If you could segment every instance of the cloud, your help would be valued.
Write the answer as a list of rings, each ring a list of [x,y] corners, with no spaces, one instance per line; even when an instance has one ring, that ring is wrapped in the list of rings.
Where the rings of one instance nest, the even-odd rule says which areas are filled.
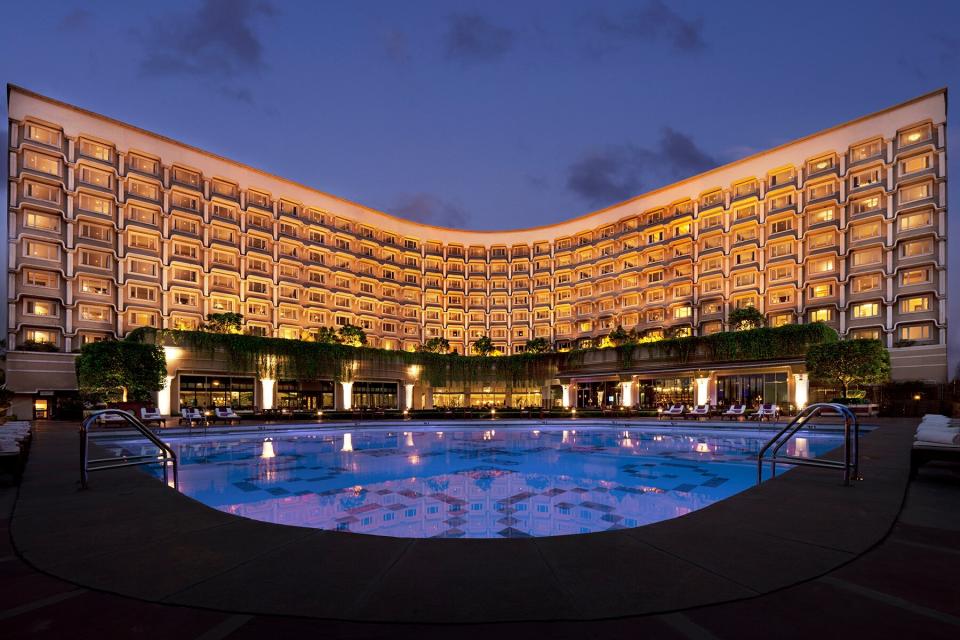
[[[439,226],[460,228],[468,224],[470,217],[469,213],[459,205],[442,199],[434,194],[419,192],[399,196],[394,206],[387,209],[393,214],[412,221]]]
[[[605,37],[603,46],[610,48],[613,44],[612,39],[616,39],[620,44],[650,41],[664,41],[678,51],[689,53],[699,52],[705,48],[702,19],[686,19],[660,0],[651,0],[641,7],[627,12],[616,18],[611,18],[605,13],[595,13],[590,21],[595,29]]]
[[[570,165],[567,175],[567,188],[591,204],[602,206],[627,199],[638,194],[652,183],[664,183],[704,171],[719,164],[718,160],[700,149],[690,137],[669,127],[664,127],[657,144],[653,149],[630,144],[612,145],[588,151]]]
[[[478,14],[458,14],[448,18],[448,29],[445,39],[446,58],[467,63],[493,61],[503,56],[513,45],[514,34],[512,30],[494,24]]]
[[[263,44],[255,29],[257,20],[275,15],[277,10],[268,2],[255,0],[203,0],[197,10],[187,15],[171,16],[156,21],[152,31],[142,36],[145,43],[145,54],[140,66],[142,72],[147,75],[162,75],[233,76],[240,72],[260,69],[263,65]]]
[[[84,30],[91,22],[93,15],[91,11],[82,8],[78,8],[70,12],[63,16],[58,25],[58,29],[62,31]]]

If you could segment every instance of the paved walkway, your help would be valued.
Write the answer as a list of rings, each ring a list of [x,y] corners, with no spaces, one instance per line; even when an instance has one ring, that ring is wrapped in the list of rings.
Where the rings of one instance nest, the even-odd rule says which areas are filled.
[[[957,637],[960,632],[960,596],[956,576],[960,575],[960,472],[955,468],[929,466],[911,486],[907,501],[891,534],[874,549],[822,577],[758,597],[666,614],[624,618],[599,622],[513,623],[465,626],[364,624],[233,613],[151,603],[90,590],[37,572],[15,555],[5,534],[0,545],[0,626],[5,637],[82,637],[96,633],[108,637],[218,638],[291,637],[321,633],[335,637],[373,638],[415,633],[422,638],[447,637],[452,633],[469,638],[506,633],[536,637],[549,635],[556,638],[612,637],[721,638],[838,636],[864,632],[881,637]],[[616,547],[599,549],[600,570],[616,573],[621,558]],[[677,583],[677,575],[642,572],[641,579],[669,592]],[[265,594],[276,582],[261,576],[260,580],[238,581],[243,590]],[[791,519],[788,508],[776,516],[787,518],[801,539],[824,527],[822,523],[805,531],[801,519]],[[10,514],[15,492],[11,488],[0,493],[0,514]],[[551,595],[529,583],[527,601],[535,603]],[[146,586],[166,579],[153,572],[140,572],[137,579]],[[60,532],[66,543],[81,548],[85,540]],[[868,480],[853,492],[880,481],[881,475],[868,472]],[[755,572],[749,588],[761,586],[763,572]],[[805,555],[794,548],[792,563],[803,564]],[[723,555],[724,551],[703,543],[706,554]],[[422,592],[420,582],[406,585],[410,593]],[[829,547],[831,553],[845,552],[834,544]],[[682,590],[700,587],[680,582]],[[580,548],[569,551],[582,561]],[[789,500],[792,490],[776,497]],[[780,542],[770,540],[778,552]],[[761,539],[750,540],[756,548]]]

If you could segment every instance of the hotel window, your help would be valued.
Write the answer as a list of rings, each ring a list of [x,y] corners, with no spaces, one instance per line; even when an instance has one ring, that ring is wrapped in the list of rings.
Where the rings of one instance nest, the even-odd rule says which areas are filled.
[[[152,287],[138,286],[134,285],[127,288],[128,296],[131,299],[153,302],[157,300],[157,290]]]
[[[881,276],[878,274],[869,274],[867,275],[859,276],[852,279],[852,289],[853,293],[861,293],[879,290],[881,285]]]
[[[755,216],[757,212],[757,206],[752,204],[751,205],[740,207],[734,210],[734,220],[738,221]]]
[[[904,214],[898,217],[898,226],[900,231],[908,231],[919,228],[930,226],[933,224],[933,212],[928,210],[909,214]]]
[[[211,300],[211,307],[215,312],[224,313],[233,313],[235,308],[233,300],[227,298],[217,297],[213,297]]]
[[[826,258],[808,261],[808,269],[811,274],[818,274],[831,272],[835,270],[836,266],[836,262],[834,257],[826,257]]]
[[[648,274],[648,283],[653,283],[662,281],[664,277],[664,271],[656,271]]]
[[[664,319],[664,311],[661,309],[655,309],[657,310],[652,310],[647,313],[647,323],[658,322],[662,322]]]
[[[758,190],[758,182],[754,179],[749,181],[734,185],[733,192],[734,197],[737,198],[748,196],[757,192]]]
[[[723,191],[718,190],[701,197],[701,209],[705,209],[723,203]]]
[[[188,185],[194,187],[199,187],[200,181],[200,177],[199,173],[179,167],[174,167],[171,174],[173,181]]]
[[[852,148],[850,154],[852,162],[859,162],[880,155],[882,148],[882,140],[877,139],[857,146]]]
[[[173,280],[182,281],[180,282],[196,283],[200,280],[197,272],[189,269],[175,268],[173,271]]]
[[[880,305],[876,302],[867,302],[854,305],[852,309],[853,317],[857,319],[878,317],[880,314]]]
[[[108,172],[84,166],[79,169],[79,182],[99,188],[109,189],[112,185],[112,176]]]
[[[722,290],[722,281],[719,279],[709,279],[701,282],[701,291],[704,293],[709,293],[716,292]]]
[[[916,201],[928,198],[930,198],[932,194],[932,183],[925,183],[904,188],[900,192],[900,203],[906,203]]]
[[[854,267],[877,264],[882,263],[883,257],[883,252],[881,248],[877,247],[877,248],[859,250],[852,253],[852,263]]]
[[[135,327],[145,326],[150,327],[157,327],[157,315],[151,312],[133,311],[129,311],[127,317],[129,325]]]
[[[771,228],[770,230],[771,234],[779,233],[789,231],[793,229],[793,218],[785,218],[783,219],[777,220],[771,223]]]
[[[27,210],[24,214],[23,223],[24,227],[46,231],[58,232],[60,229],[60,218],[57,216]]]
[[[109,307],[85,305],[80,305],[80,319],[84,321],[97,322],[110,322],[110,312]]]
[[[78,200],[78,209],[106,215],[112,215],[113,209],[113,203],[106,199],[86,194],[80,194]]]
[[[26,125],[26,136],[28,140],[51,146],[60,147],[60,132],[33,124]]]
[[[24,285],[42,288],[57,288],[59,280],[57,274],[51,272],[32,270],[34,269],[25,269],[23,272],[23,279]]]
[[[703,313],[706,315],[713,315],[717,314],[722,313],[723,309],[723,302],[708,302],[703,305]]]
[[[264,317],[269,315],[269,311],[267,305],[263,303],[252,302],[248,302],[246,306],[246,310],[248,315],[256,316],[260,317]]]
[[[808,241],[810,250],[815,250],[823,248],[835,246],[836,243],[834,234],[831,230],[826,232],[820,233],[809,236]]]
[[[173,230],[182,233],[190,235],[199,235],[199,225],[196,221],[181,217],[173,217]]]
[[[158,247],[158,241],[156,237],[148,235],[135,233],[129,233],[127,237],[127,244],[129,247],[151,251],[156,251]]]
[[[24,256],[26,257],[49,260],[55,260],[59,259],[59,245],[50,244],[31,240],[27,240],[24,244]]]
[[[856,199],[851,202],[852,213],[855,214],[878,210],[881,206],[882,201],[880,196],[871,196],[869,197]]]
[[[932,135],[932,128],[930,124],[926,124],[903,131],[899,135],[899,147],[907,146],[931,139]]]
[[[191,211],[199,211],[199,199],[194,196],[178,192],[173,192],[171,195],[171,206]]]
[[[772,304],[776,305],[789,304],[793,302],[793,292],[788,290],[786,291],[779,291],[771,293],[770,300]]]
[[[197,307],[199,299],[198,294],[189,292],[179,291],[173,291],[173,303],[178,306],[193,307]]]
[[[831,322],[833,315],[833,309],[826,308],[822,309],[811,310],[809,313],[809,322]]]
[[[854,241],[858,241],[880,237],[882,233],[882,224],[878,221],[855,225],[851,227],[851,239]]]
[[[673,297],[676,299],[686,297],[692,295],[692,285],[686,284],[678,285],[674,287]]]
[[[157,222],[157,212],[139,207],[135,206],[127,206],[127,220],[141,223],[149,225],[156,226]]]
[[[233,291],[237,291],[239,287],[237,279],[231,276],[220,274],[213,274],[211,283],[213,287]]]
[[[155,175],[159,173],[159,164],[156,160],[135,154],[129,154],[126,159],[127,166],[132,170],[151,175]]]
[[[236,185],[219,180],[213,180],[211,186],[211,191],[215,194],[231,198],[236,198],[238,193],[238,189]]]
[[[881,340],[881,330],[878,328],[862,328],[849,331],[849,339],[862,340],[866,339]]]
[[[928,324],[920,325],[904,325],[899,328],[899,339],[902,341],[928,341],[932,339],[932,326]]]
[[[928,283],[932,281],[932,269],[928,267],[924,268],[906,270],[901,272],[901,286],[909,286]]]
[[[929,238],[904,242],[900,245],[900,254],[902,258],[910,258],[933,254],[934,250],[934,244],[933,239]]]
[[[811,201],[831,196],[835,194],[837,190],[837,183],[834,181],[826,181],[812,186],[807,189],[807,197],[808,201]]]
[[[128,180],[126,186],[127,194],[154,201],[159,201],[159,190],[157,186],[152,184],[147,183],[136,180]]]
[[[900,312],[904,314],[917,313],[926,312],[930,310],[930,296],[918,296],[902,299],[900,302]]]
[[[82,222],[79,226],[78,236],[82,238],[105,242],[111,241],[111,230],[108,226],[94,224],[90,223]]]
[[[738,230],[735,235],[735,242],[737,243],[755,240],[757,237],[757,227],[750,227],[750,228]]]
[[[737,287],[753,286],[756,282],[756,273],[747,273],[745,274],[739,274],[735,277],[734,286]]]
[[[80,292],[93,295],[106,296],[110,294],[110,284],[107,280],[84,277],[80,279]]]
[[[834,293],[834,288],[833,284],[818,284],[810,287],[808,291],[808,297],[811,299],[816,299],[832,297]]]
[[[718,257],[712,257],[702,261],[702,272],[706,273],[708,272],[722,269],[722,258]]]
[[[705,229],[710,228],[716,226],[720,226],[722,223],[722,214],[712,214],[705,217],[700,220],[700,228]]]
[[[247,202],[258,207],[268,209],[270,208],[270,197],[264,193],[248,190],[247,193]]]
[[[756,253],[753,249],[749,251],[743,251],[739,252],[734,255],[734,263],[737,265],[748,264],[756,261]]]
[[[655,289],[647,292],[646,297],[648,303],[654,303],[663,301],[665,297],[665,292],[661,289]]]
[[[835,219],[835,210],[831,207],[826,209],[821,209],[810,213],[810,224],[814,224],[831,221]]]
[[[298,321],[299,317],[298,309],[290,307],[281,307],[279,311],[279,316],[281,320],[294,321]]]
[[[881,168],[877,167],[870,169],[853,174],[850,179],[851,189],[854,189],[869,186],[879,183],[881,179]]]
[[[24,312],[26,315],[42,317],[59,317],[59,306],[55,303],[50,301],[30,300],[26,300],[24,307]]]
[[[213,216],[232,221],[236,221],[237,217],[236,208],[217,203],[213,203],[211,206],[211,212]]]
[[[129,259],[128,273],[152,277],[157,277],[158,271],[158,265],[154,262],[135,259]]]
[[[236,236],[233,229],[217,226],[213,226],[211,229],[211,236],[213,240],[232,244],[236,244]]]
[[[189,318],[175,315],[171,319],[171,325],[174,330],[189,331],[199,330],[199,321],[195,318]]]
[[[924,155],[916,156],[902,160],[900,163],[900,175],[908,175],[932,168],[932,157],[929,153]]]
[[[771,188],[778,187],[793,181],[795,174],[793,167],[775,172],[769,176],[769,183]]]
[[[56,345],[58,342],[58,333],[50,330],[28,329],[24,333],[24,338],[26,342],[29,342],[45,344],[52,344]]]
[[[835,160],[834,156],[827,156],[825,157],[817,158],[812,160],[807,163],[806,169],[809,174],[817,173],[822,171],[826,171],[833,168],[835,165]]]
[[[775,328],[791,324],[793,319],[792,313],[784,313],[782,314],[777,314],[769,316],[769,326]]]
[[[792,266],[778,266],[772,268],[768,271],[770,282],[777,282],[788,279],[792,279],[794,274]]]
[[[771,258],[776,258],[795,254],[794,243],[790,241],[772,244],[770,246],[770,252]]]
[[[173,254],[177,257],[191,259],[198,259],[199,250],[197,246],[190,244],[175,242],[173,248]]]
[[[24,182],[23,192],[25,196],[33,199],[56,204],[60,203],[60,189],[52,186],[28,181]]]
[[[734,299],[733,304],[734,308],[739,309],[750,307],[756,307],[757,303],[757,299],[756,296],[746,296]]]
[[[102,269],[106,269],[110,268],[110,257],[108,254],[81,249],[79,263],[84,266]]]
[[[60,163],[58,159],[29,150],[24,152],[23,159],[25,168],[51,175],[60,176]]]
[[[112,157],[112,149],[105,145],[91,141],[81,139],[79,147],[80,154],[101,161],[109,162]]]

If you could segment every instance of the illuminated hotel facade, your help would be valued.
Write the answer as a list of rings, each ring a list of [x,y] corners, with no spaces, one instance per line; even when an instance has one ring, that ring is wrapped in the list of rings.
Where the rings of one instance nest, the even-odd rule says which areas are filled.
[[[21,400],[74,390],[73,355],[86,342],[122,337],[137,327],[196,329],[211,313],[240,312],[249,333],[299,339],[322,328],[354,324],[365,329],[371,346],[409,350],[434,337],[444,337],[461,354],[479,337],[489,336],[503,353],[520,353],[530,339],[543,337],[558,348],[587,345],[619,326],[645,334],[701,335],[726,330],[731,310],[753,305],[771,326],[823,320],[843,336],[879,338],[890,348],[894,379],[942,382],[947,378],[946,293],[946,90],[941,90],[707,172],[576,219],[528,230],[481,232],[433,227],[390,216],[94,113],[10,85],[9,110],[7,381]],[[562,403],[572,404],[571,380],[553,380],[542,387],[564,386]],[[262,403],[262,391],[254,380],[254,397]],[[175,386],[182,371],[170,371]]]

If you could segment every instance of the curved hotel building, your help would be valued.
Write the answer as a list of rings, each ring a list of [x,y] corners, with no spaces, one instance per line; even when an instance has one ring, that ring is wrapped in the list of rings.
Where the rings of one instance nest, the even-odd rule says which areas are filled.
[[[433,227],[393,217],[115,120],[10,85],[9,112],[7,378],[18,414],[55,412],[56,399],[76,390],[72,355],[85,343],[122,337],[135,328],[196,329],[210,313],[240,312],[248,332],[296,340],[327,326],[360,325],[374,347],[409,350],[434,337],[444,337],[461,354],[480,336],[489,336],[503,353],[520,353],[530,339],[543,337],[559,348],[587,345],[619,326],[647,335],[702,335],[726,330],[729,311],[750,305],[762,312],[770,326],[823,321],[845,336],[880,338],[890,350],[895,380],[946,381],[946,90],[937,91],[569,221],[531,229],[485,232]],[[258,382],[189,357],[169,365],[168,404],[188,398],[266,406],[274,399]],[[525,398],[528,404],[590,402],[596,386],[618,388],[618,400],[638,402],[638,394],[622,393],[625,382],[644,386],[637,372],[603,370],[549,380]],[[402,373],[373,372],[368,383],[352,390],[404,406],[430,406],[433,391],[404,392]],[[784,383],[788,398],[806,385],[802,362],[760,364],[736,374],[760,376],[760,385]],[[664,388],[691,388],[692,371],[646,372]],[[357,406],[338,389],[322,388],[316,406]],[[722,367],[708,373],[707,397],[716,402],[724,387]],[[276,400],[307,390],[281,385]],[[219,398],[212,384],[240,390]],[[467,389],[455,402],[478,402]],[[495,393],[485,401],[511,402]]]

